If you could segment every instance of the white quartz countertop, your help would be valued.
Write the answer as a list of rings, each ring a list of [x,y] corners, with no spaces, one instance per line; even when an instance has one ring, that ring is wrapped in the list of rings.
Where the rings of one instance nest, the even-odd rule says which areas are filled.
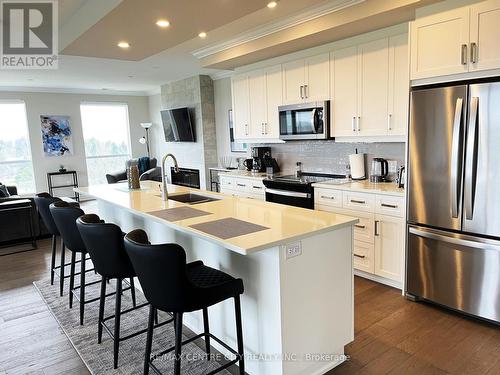
[[[306,209],[222,194],[172,185],[168,185],[169,196],[191,192],[216,198],[219,200],[189,206],[198,210],[209,212],[209,215],[176,221],[170,221],[151,215],[151,212],[178,207],[187,206],[187,204],[177,202],[171,199],[163,201],[160,195],[160,183],[151,181],[141,181],[141,190],[128,191],[125,183],[75,188],[76,192],[101,200],[114,205],[119,209],[123,209],[155,221],[159,221],[177,230],[212,241],[229,249],[244,255],[291,242],[303,238],[349,226],[358,222],[357,218],[326,212]],[[209,222],[225,218],[233,218],[264,226],[269,229],[226,239],[216,237],[195,229],[191,225]]]
[[[333,180],[313,184],[313,187],[339,190],[356,191],[370,193],[382,194],[389,195],[405,197],[405,192],[404,188],[398,188],[397,184],[393,182],[372,183],[367,180],[361,181],[351,181],[353,182],[338,184]]]

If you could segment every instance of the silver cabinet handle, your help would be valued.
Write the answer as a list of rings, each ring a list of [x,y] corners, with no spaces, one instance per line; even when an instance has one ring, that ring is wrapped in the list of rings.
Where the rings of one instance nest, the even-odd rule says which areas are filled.
[[[465,178],[465,215],[467,220],[473,220],[474,182],[477,165],[477,158],[476,151],[477,153],[476,141],[477,125],[478,105],[479,97],[472,97],[471,104],[468,130],[467,137],[466,165]]]
[[[354,227],[361,229],[365,229],[367,227],[364,225],[355,224]]]
[[[304,85],[304,94],[305,98],[308,98],[308,85]]]
[[[366,201],[356,200],[351,199],[350,202],[353,203],[362,204],[366,204]]]
[[[467,44],[462,44],[461,47],[461,64],[463,65],[467,65],[467,48],[468,48]]]
[[[356,132],[356,124],[355,126],[356,121],[356,117],[354,116],[353,115],[352,122],[352,131],[355,132]]]
[[[264,123],[261,123],[261,134],[264,135],[265,133]]]
[[[461,159],[459,158],[460,146],[461,123],[463,104],[463,98],[457,98],[456,103],[452,139],[451,160],[450,198],[451,200],[451,213],[453,218],[458,218],[458,202],[461,185],[461,179],[458,177],[461,172]]]
[[[470,53],[470,62],[474,64],[477,63],[477,43],[473,42],[472,41],[470,48],[471,48]]]
[[[264,187],[260,186],[253,186],[254,189],[261,189]]]
[[[359,133],[360,129],[360,124],[361,116],[358,116],[357,119],[357,130]]]
[[[392,130],[391,121],[392,123],[391,119],[392,121],[392,114],[388,114],[388,116],[387,127],[389,131]]]
[[[245,135],[246,135],[250,134],[248,132],[248,124],[245,124]]]
[[[395,209],[399,207],[397,205],[393,205],[382,203],[381,202],[381,206],[384,207],[391,208]]]
[[[303,100],[304,98],[303,90],[304,86],[302,84],[300,87],[300,96]]]
[[[354,255],[355,257],[363,259],[367,257],[363,255],[361,255],[354,253]]]
[[[264,134],[267,135],[268,133],[268,124],[266,121],[264,124]]]
[[[237,183],[237,186],[244,187],[246,187],[246,185],[244,184]]]
[[[379,221],[377,220],[375,220],[374,225],[374,232],[375,236],[379,236]]]
[[[337,198],[333,196],[327,196],[321,195],[323,196],[319,196],[323,199],[328,199],[333,200]]]

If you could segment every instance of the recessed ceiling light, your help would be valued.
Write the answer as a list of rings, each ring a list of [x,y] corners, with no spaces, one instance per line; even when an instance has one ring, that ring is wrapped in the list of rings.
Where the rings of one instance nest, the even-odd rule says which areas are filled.
[[[168,20],[164,19],[159,19],[156,23],[156,25],[162,28],[165,28],[170,26],[170,22]]]
[[[276,1],[272,1],[268,3],[267,6],[268,8],[272,8],[271,9],[276,7],[277,6],[277,2]]]
[[[130,44],[129,43],[125,41],[122,41],[118,43],[117,46],[123,49],[126,49],[130,47]]]
[[[207,37],[207,33],[205,32],[201,32],[197,35],[201,38],[205,38]]]

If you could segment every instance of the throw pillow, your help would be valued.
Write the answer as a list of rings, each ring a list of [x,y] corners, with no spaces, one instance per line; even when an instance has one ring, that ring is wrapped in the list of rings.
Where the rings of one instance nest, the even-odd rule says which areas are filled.
[[[0,198],[5,198],[10,197],[10,194],[6,186],[0,183]]]

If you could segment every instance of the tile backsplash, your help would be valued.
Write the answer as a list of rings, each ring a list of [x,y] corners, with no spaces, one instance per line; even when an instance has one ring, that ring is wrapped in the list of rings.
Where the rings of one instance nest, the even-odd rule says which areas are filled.
[[[347,165],[349,164],[349,154],[355,153],[356,148],[359,153],[365,153],[365,171],[368,177],[370,170],[371,160],[375,157],[380,157],[389,160],[397,160],[398,167],[405,164],[405,143],[340,143],[333,141],[295,141],[282,144],[252,145],[253,146],[269,146],[272,150],[272,156],[277,159],[278,163],[282,171],[294,171],[297,160],[302,162],[302,170],[306,172],[333,173],[345,174]],[[391,175],[391,180],[395,177]]]

